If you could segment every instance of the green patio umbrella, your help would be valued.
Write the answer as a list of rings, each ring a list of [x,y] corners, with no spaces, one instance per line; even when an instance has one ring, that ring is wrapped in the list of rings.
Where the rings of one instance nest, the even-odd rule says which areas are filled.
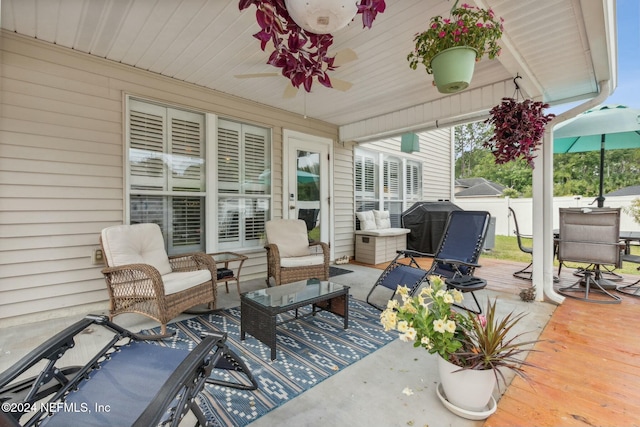
[[[603,207],[604,203],[603,189],[604,179],[603,171],[604,167],[605,150],[619,149],[640,148],[640,110],[631,108],[621,105],[604,105],[588,110],[571,119],[564,122],[555,127],[553,134],[554,153],[566,153],[596,151],[600,150],[599,186],[598,207]]]

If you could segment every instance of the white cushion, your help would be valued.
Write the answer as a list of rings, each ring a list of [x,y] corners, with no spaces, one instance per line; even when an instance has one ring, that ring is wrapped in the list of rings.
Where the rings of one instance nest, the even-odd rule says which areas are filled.
[[[165,249],[163,237],[160,228],[157,224],[149,223],[144,224],[122,225],[114,226],[103,229],[101,235],[103,245],[108,266],[114,267],[138,263],[151,265],[157,269],[161,275],[171,273],[172,269]]]
[[[381,237],[388,236],[397,236],[407,234],[411,232],[411,229],[397,228],[386,228],[388,229],[374,230],[356,230],[355,233],[357,235],[364,235]]]
[[[383,211],[373,210],[376,226],[377,229],[386,229],[391,228],[390,215],[388,211]]]
[[[301,267],[317,265],[324,265],[324,255],[308,255],[306,256],[295,257],[285,258],[281,258],[280,262],[281,266],[286,268],[297,267]]]
[[[165,290],[165,295],[167,295],[183,291],[211,280],[211,274],[209,270],[195,270],[197,271],[179,272],[173,272],[162,276],[162,278]]]
[[[356,215],[360,222],[360,230],[373,230],[377,229],[377,227],[373,211],[364,211],[362,212],[356,212]]]
[[[293,219],[275,219],[267,222],[265,226],[266,237],[268,243],[277,245],[279,252],[281,258],[304,256],[309,255],[309,242],[306,224],[303,220]]]

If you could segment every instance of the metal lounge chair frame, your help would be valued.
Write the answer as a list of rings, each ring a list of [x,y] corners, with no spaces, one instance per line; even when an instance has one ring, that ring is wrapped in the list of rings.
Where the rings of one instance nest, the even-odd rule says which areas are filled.
[[[242,360],[226,344],[226,334],[203,332],[200,342],[191,351],[174,349],[144,341],[150,336],[133,333],[109,321],[106,316],[89,315],[41,344],[0,375],[0,401],[4,405],[0,416],[0,426],[68,426],[75,425],[126,426],[177,425],[190,409],[197,420],[197,425],[206,425],[207,421],[195,399],[207,383],[248,390],[257,389],[257,383]],[[90,329],[95,325],[99,325],[116,333],[111,340],[83,366],[58,367],[60,360],[75,345],[75,337]],[[225,381],[209,378],[214,369],[230,369],[240,372],[244,378]],[[40,367],[44,361],[44,367],[36,376],[25,378],[36,366]]]
[[[366,298],[366,302],[372,306],[380,310],[384,310],[386,306],[384,306],[378,302],[384,300],[383,295],[390,301],[395,297],[398,286],[402,285],[409,287],[409,294],[412,295],[416,292],[420,285],[426,281],[428,272],[420,267],[414,257],[414,251],[397,251],[397,255],[385,269],[369,292]],[[409,263],[403,263],[399,261],[403,258],[407,258]]]
[[[382,286],[392,291],[390,299],[394,297],[398,285],[405,285],[409,287],[410,295],[414,295],[419,288],[430,276],[435,275],[441,276],[449,289],[457,289],[462,292],[471,294],[475,303],[475,309],[463,306],[458,307],[474,313],[481,313],[482,309],[474,292],[486,288],[486,281],[474,275],[475,269],[479,267],[478,260],[483,248],[490,220],[490,214],[485,211],[452,211],[449,215],[441,241],[435,254],[431,254],[414,251],[398,251],[398,255],[385,270],[368,294],[367,301],[370,305],[382,310],[381,305],[373,303],[369,300],[375,290]],[[421,269],[415,259],[419,257],[433,257],[432,267],[428,270]],[[409,259],[408,265],[397,262],[401,256]]]
[[[458,307],[477,314],[483,313],[474,291],[486,288],[486,281],[475,276],[475,269],[481,267],[478,261],[483,249],[491,217],[488,211],[452,211],[449,215],[441,241],[435,254],[426,256],[433,256],[434,260],[427,276],[436,275],[441,276],[449,289],[456,289],[464,293],[470,293],[475,303],[475,308],[470,308],[466,306],[458,306]]]

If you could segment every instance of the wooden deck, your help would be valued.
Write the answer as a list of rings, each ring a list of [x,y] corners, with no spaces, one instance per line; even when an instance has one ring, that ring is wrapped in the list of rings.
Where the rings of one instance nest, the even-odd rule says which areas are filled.
[[[566,298],[564,303],[557,307],[541,335],[541,340],[535,347],[536,352],[529,353],[528,360],[542,369],[527,369],[530,379],[529,383],[517,376],[511,383],[499,402],[497,411],[483,423],[485,427],[520,426],[640,426],[640,333],[636,330],[640,316],[640,298],[622,295],[622,302],[618,304],[597,304]],[[519,263],[484,258],[481,262],[483,266],[475,273],[488,281],[488,288],[497,291],[519,294],[520,290],[530,286],[530,282],[515,278],[511,274],[525,265]],[[563,269],[558,286],[570,285],[577,280],[572,269]],[[640,276],[626,275],[623,282],[630,283],[637,280]],[[427,268],[431,261],[425,258],[424,263],[423,268]],[[386,267],[382,263],[378,268]]]

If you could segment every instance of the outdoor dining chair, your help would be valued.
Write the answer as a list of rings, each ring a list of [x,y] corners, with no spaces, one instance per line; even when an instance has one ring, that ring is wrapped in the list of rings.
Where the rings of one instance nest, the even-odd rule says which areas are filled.
[[[533,252],[533,248],[530,246],[526,246],[523,242],[523,238],[531,238],[531,236],[521,234],[515,212],[510,206],[509,208],[510,216],[513,218],[515,230],[514,231],[520,251],[532,256]],[[531,260],[527,266],[513,273],[513,276],[525,280],[532,280],[532,276],[533,272],[531,268],[532,266],[532,262]]]
[[[620,267],[622,247],[619,241],[620,217],[620,208],[559,208],[559,215],[560,227],[557,241],[558,245],[559,276],[564,262],[568,261],[589,264],[594,267],[583,270],[583,276],[574,285],[559,288],[557,292],[565,296],[593,303],[620,303],[621,298],[611,293],[606,289],[616,289],[616,285],[608,280],[603,276],[602,266],[611,266]],[[593,295],[594,291],[600,297]]]

